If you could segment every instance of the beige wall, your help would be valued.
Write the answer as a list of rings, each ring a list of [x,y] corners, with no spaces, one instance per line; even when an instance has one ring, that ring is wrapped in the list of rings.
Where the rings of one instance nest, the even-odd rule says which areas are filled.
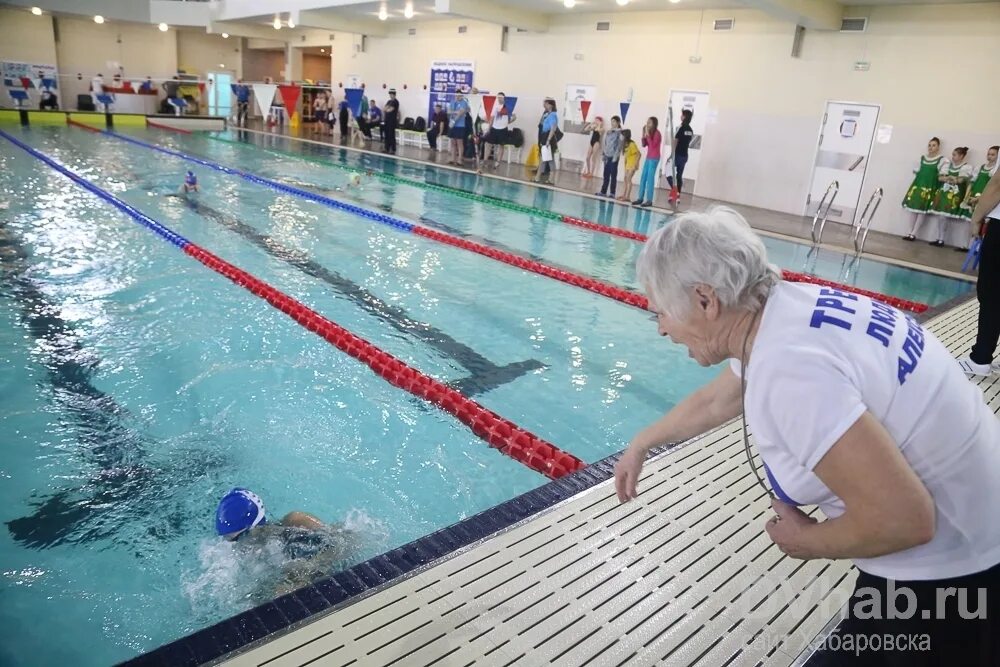
[[[597,85],[598,95],[590,114],[612,115],[632,89],[634,97],[627,125],[637,131],[647,115],[664,116],[669,89],[708,90],[718,120],[706,129],[697,194],[794,213],[802,213],[814,158],[819,125],[827,99],[881,104],[880,123],[895,126],[890,144],[875,144],[865,190],[885,186],[886,200],[875,226],[900,232],[904,222],[895,205],[908,184],[910,166],[932,133],[942,137],[946,148],[969,144],[973,160],[982,161],[986,146],[1000,142],[1000,87],[982,84],[1000,80],[1000,3],[934,6],[889,6],[849,10],[848,15],[871,17],[867,33],[807,32],[801,58],[790,58],[794,26],[753,10],[638,12],[605,16],[574,14],[560,20],[548,33],[510,33],[508,52],[500,52],[500,27],[467,21],[419,22],[416,36],[407,35],[404,26],[387,38],[369,38],[367,52],[353,55],[351,35],[338,35],[333,44],[333,82],[352,74],[362,75],[370,88],[407,83],[411,89],[401,94],[404,115],[424,115],[429,65],[432,59],[461,58],[475,60],[478,86],[519,96],[519,126],[532,136],[543,96],[552,95],[561,101],[566,84]],[[736,18],[734,32],[712,33],[713,18]],[[586,142],[567,143],[566,158],[580,158]],[[853,71],[857,59],[871,61],[869,72]],[[610,32],[596,32],[597,20],[612,20]],[[688,57],[698,53],[702,63],[691,64]],[[457,25],[467,25],[468,33],[458,34]]]
[[[58,17],[59,40],[56,44],[60,73],[74,75],[81,72],[84,80],[78,81],[75,76],[64,80],[64,93],[71,93],[70,104],[75,104],[76,94],[88,92],[91,77],[96,73],[102,73],[108,83],[116,71],[107,65],[110,61],[120,63],[128,80],[142,80],[149,76],[155,78],[168,78],[176,73],[177,57],[177,33],[173,30],[161,32],[153,25],[112,22],[99,25],[90,20]]]
[[[0,6],[0,60],[5,60],[43,64],[57,65],[57,58],[52,26],[52,19],[51,15],[35,16],[25,10]]]
[[[177,32],[177,67],[190,74],[195,74],[204,77],[211,71],[223,71],[231,73],[238,78],[242,76],[242,55],[240,49],[240,40],[236,38],[224,39],[219,35],[209,34],[201,30],[182,30]]]
[[[278,82],[283,79],[282,74],[285,68],[285,50],[265,50],[244,48],[242,63],[244,80],[251,82],[261,82],[268,76]]]

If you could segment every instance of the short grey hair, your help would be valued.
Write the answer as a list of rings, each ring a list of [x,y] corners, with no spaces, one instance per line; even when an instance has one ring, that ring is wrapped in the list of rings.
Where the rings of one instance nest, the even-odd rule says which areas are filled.
[[[703,212],[687,212],[655,232],[645,243],[637,262],[638,278],[654,305],[676,319],[686,319],[691,305],[689,291],[697,285],[705,285],[713,288],[723,308],[753,311],[760,309],[772,287],[781,280],[780,269],[769,262],[764,244],[742,216],[730,207],[718,206]]]

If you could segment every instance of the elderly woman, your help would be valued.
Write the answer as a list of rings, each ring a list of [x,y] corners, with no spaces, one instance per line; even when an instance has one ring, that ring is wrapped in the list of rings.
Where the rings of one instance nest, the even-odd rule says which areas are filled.
[[[860,571],[841,636],[928,635],[928,642],[883,644],[876,653],[840,655],[827,646],[828,664],[928,664],[1000,665],[1000,517],[1000,422],[940,341],[903,313],[865,297],[816,286],[783,282],[777,268],[768,263],[765,247],[738,212],[720,206],[705,213],[689,213],[653,234],[638,259],[638,276],[657,315],[659,333],[688,348],[690,355],[703,367],[729,361],[718,377],[637,435],[616,466],[615,481],[620,500],[634,499],[643,462],[652,447],[693,437],[743,414],[753,431],[772,498],[773,516],[764,527],[781,551],[798,559],[852,559]],[[817,504],[827,520],[818,522],[797,508]]]

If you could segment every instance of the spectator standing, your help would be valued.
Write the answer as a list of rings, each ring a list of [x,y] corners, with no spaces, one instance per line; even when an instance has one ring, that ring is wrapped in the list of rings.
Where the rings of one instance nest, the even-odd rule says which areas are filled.
[[[647,148],[646,159],[643,168],[639,188],[638,199],[632,203],[637,206],[646,207],[652,207],[655,191],[655,185],[656,173],[661,157],[662,136],[658,129],[658,119],[650,116],[643,130],[642,145]],[[680,178],[681,169],[678,173],[678,178]]]
[[[623,148],[623,137],[621,129],[621,119],[617,116],[613,116],[611,120],[611,127],[604,134],[602,147],[603,155],[603,180],[601,189],[596,195],[602,197],[615,197],[617,188],[617,179],[619,163]]]
[[[448,137],[448,114],[442,107],[440,102],[434,103],[434,111],[430,120],[430,126],[427,132],[428,141],[432,152],[437,152],[437,140],[439,136]]]
[[[535,182],[543,182],[543,178],[551,184],[550,176],[555,154],[558,149],[558,142],[560,133],[559,126],[559,121],[556,104],[554,98],[545,98],[544,103],[544,111],[538,127],[539,160],[540,160]]]
[[[624,191],[621,197],[617,198],[621,201],[629,201],[632,193],[634,175],[638,169],[639,162],[641,158],[641,153],[631,134],[631,130],[626,129],[622,132],[624,144],[623,153],[625,164],[625,174],[623,184]]]
[[[671,202],[676,201],[683,188],[683,173],[689,157],[689,146],[694,137],[694,133],[691,124],[694,112],[690,109],[683,109],[681,113],[681,124],[678,128],[672,143],[671,159],[674,164],[677,180],[675,191],[671,192]],[[674,180],[671,174],[666,178],[672,189],[674,189]]]
[[[455,99],[449,106],[449,118],[450,122],[449,137],[451,141],[452,159],[449,164],[461,166],[463,157],[465,139],[468,129],[471,129],[470,108],[464,96],[465,88],[460,88],[456,93]]]
[[[389,98],[384,106],[384,115],[383,128],[382,132],[384,141],[384,150],[386,153],[395,154],[397,149],[396,142],[396,132],[399,125],[399,118],[400,114],[399,103],[396,97],[396,89],[390,88],[388,92]]]
[[[490,126],[486,142],[492,146],[493,158],[493,169],[497,169],[502,159],[505,147],[511,143],[510,132],[510,124],[516,120],[516,116],[507,109],[505,95],[502,91],[497,94],[492,114],[489,120]]]

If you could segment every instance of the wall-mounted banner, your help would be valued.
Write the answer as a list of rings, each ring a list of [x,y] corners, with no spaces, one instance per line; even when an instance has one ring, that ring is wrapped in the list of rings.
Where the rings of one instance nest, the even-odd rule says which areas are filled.
[[[475,61],[455,60],[436,60],[431,62],[428,110],[428,118],[432,117],[434,103],[441,103],[445,109],[454,98],[453,93],[458,89],[464,87],[471,89],[474,79]]]
[[[591,102],[597,98],[597,87],[583,84],[572,84],[566,86],[562,115],[564,120],[564,131],[568,133],[582,133],[586,122],[581,103],[585,101]],[[588,111],[590,106],[588,102]]]

